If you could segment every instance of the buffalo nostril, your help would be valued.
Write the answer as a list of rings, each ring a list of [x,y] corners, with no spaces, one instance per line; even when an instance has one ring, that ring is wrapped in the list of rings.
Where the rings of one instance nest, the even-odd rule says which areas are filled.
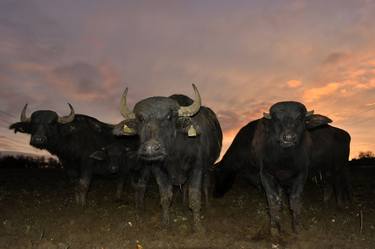
[[[33,137],[32,140],[33,142],[37,144],[41,144],[45,142],[46,140],[46,138],[38,136],[37,137]]]
[[[142,151],[147,154],[153,154],[160,151],[161,150],[161,146],[159,142],[153,141],[149,141],[151,142],[147,142],[143,147]]]
[[[282,135],[282,140],[286,142],[292,142],[294,141],[296,136],[291,134],[286,134]]]
[[[153,149],[154,151],[158,151],[160,148],[160,144],[157,143],[153,145]]]
[[[159,150],[160,149],[160,145],[158,144],[149,144],[145,146],[147,148],[145,148],[147,152],[155,152]]]

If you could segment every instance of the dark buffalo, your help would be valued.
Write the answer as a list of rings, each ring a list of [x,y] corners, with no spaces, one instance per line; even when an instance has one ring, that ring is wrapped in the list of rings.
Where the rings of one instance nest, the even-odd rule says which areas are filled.
[[[137,160],[135,153],[137,149],[138,145],[138,139],[134,138],[128,138],[124,139],[120,139],[114,143],[108,145],[96,151],[88,156],[92,159],[97,160],[97,162],[93,164],[96,165],[94,173],[104,175],[109,173],[118,175],[117,180],[117,187],[116,196],[117,200],[121,199],[122,194],[126,178],[133,175],[138,171]]]
[[[188,184],[189,206],[193,210],[194,228],[199,230],[203,228],[200,223],[201,193],[203,179],[207,172],[208,167],[213,165],[221,150],[222,136],[221,128],[214,112],[208,108],[201,105],[201,99],[197,89],[194,84],[195,97],[194,101],[183,95],[175,95],[168,97],[151,97],[138,102],[135,106],[133,111],[129,110],[126,103],[127,88],[122,99],[121,112],[125,119],[115,130],[115,134],[131,135],[138,134],[140,138],[140,146],[138,152],[138,158],[144,163],[145,171],[151,171],[156,179],[159,188],[163,212],[162,217],[162,225],[166,226],[169,222],[169,210],[172,198],[172,186]]]
[[[31,134],[30,145],[39,149],[44,149],[52,154],[57,156],[70,175],[74,174],[79,176],[76,192],[76,200],[78,204],[84,206],[86,202],[86,196],[91,180],[93,174],[107,174],[121,172],[121,177],[125,177],[125,173],[129,167],[128,164],[123,164],[114,166],[110,164],[106,160],[98,161],[98,153],[94,153],[110,145],[117,145],[121,151],[117,151],[117,158],[127,158],[127,150],[136,150],[137,143],[136,138],[129,138],[123,139],[113,136],[112,131],[114,126],[109,124],[103,123],[94,118],[85,115],[75,114],[73,107],[69,104],[71,112],[68,116],[60,117],[56,112],[48,110],[41,110],[33,112],[29,118],[26,115],[27,104],[23,109],[21,115],[21,122],[15,123],[9,127],[16,132]],[[117,193],[118,197],[121,190],[119,185]]]
[[[255,163],[254,158],[251,157],[250,151],[256,128],[259,120],[255,120],[250,122],[239,130],[230,146],[225,153],[219,163],[216,163],[213,169],[214,181],[215,182],[213,195],[217,198],[222,197],[232,186],[237,176],[243,177],[246,181],[259,188],[261,185],[259,174],[259,169]]]
[[[272,235],[279,234],[280,230],[280,210],[282,206],[282,194],[284,189],[287,194],[292,215],[292,226],[294,231],[298,232],[300,228],[301,197],[307,176],[310,163],[312,142],[310,135],[307,131],[305,125],[306,120],[312,113],[307,111],[304,105],[298,102],[280,102],[273,105],[270,109],[270,113],[264,113],[264,119],[260,120],[256,128],[250,151],[256,164],[260,171],[260,178],[268,201],[270,220],[270,230]]]
[[[350,201],[352,194],[350,180],[349,182],[348,162],[350,150],[350,142],[351,138],[349,134],[345,131],[327,124],[313,128],[309,128],[313,144],[311,170],[312,174],[319,175],[317,178],[322,179],[324,190],[324,201],[326,202],[334,196],[336,199],[337,205],[342,208],[346,203]]]
[[[350,146],[350,135],[345,131],[327,124],[332,122],[329,118],[314,113],[306,122],[306,126],[312,139],[312,159],[310,173],[310,177],[316,177],[322,180],[324,189],[324,202],[328,201],[334,194],[338,205],[341,208],[345,203],[351,199],[351,186],[348,176],[348,162]],[[221,161],[216,164],[214,170],[215,183],[214,194],[215,197],[222,197],[232,186],[237,176],[244,178],[250,183],[259,188],[261,185],[259,174],[259,169],[255,163],[249,152],[257,125],[260,120],[253,120],[240,129]]]

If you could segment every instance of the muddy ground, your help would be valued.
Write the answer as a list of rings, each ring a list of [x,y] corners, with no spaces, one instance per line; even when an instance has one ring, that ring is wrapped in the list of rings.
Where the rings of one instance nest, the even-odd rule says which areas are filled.
[[[267,212],[264,194],[260,191],[241,182],[237,182],[233,189],[221,199],[210,199],[211,207],[202,211],[202,217],[206,229],[206,233],[196,234],[191,231],[191,212],[182,205],[180,190],[175,188],[175,199],[172,206],[171,227],[168,231],[160,230],[160,210],[157,187],[151,182],[146,195],[146,210],[138,213],[133,204],[133,192],[129,186],[125,191],[124,200],[115,202],[115,180],[106,178],[95,178],[88,196],[88,206],[83,209],[76,206],[73,197],[73,187],[59,170],[20,170],[0,170],[0,249],[13,248],[71,249],[91,248],[98,249],[115,249],[128,248],[132,249],[171,248],[247,248],[251,249],[276,248],[308,248],[332,249],[375,248],[375,171],[370,169],[357,170],[352,172],[354,195],[354,202],[342,210],[337,210],[333,202],[326,205],[321,201],[321,192],[318,186],[310,184],[305,189],[303,216],[304,232],[295,236],[291,231],[289,211],[284,207],[283,218],[283,235],[281,239],[270,239],[263,231],[267,222]]]

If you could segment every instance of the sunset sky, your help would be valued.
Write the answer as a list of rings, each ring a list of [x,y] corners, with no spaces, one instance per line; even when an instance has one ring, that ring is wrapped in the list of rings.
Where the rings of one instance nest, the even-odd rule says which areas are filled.
[[[41,109],[52,109],[63,115],[69,112],[67,102],[72,103],[77,113],[84,113],[95,117],[104,122],[115,123],[122,119],[118,108],[121,94],[125,87],[129,87],[128,100],[131,107],[138,101],[149,96],[167,96],[179,92],[193,97],[192,82],[197,85],[202,97],[203,104],[211,108],[217,113],[224,132],[224,152],[240,128],[250,121],[259,118],[275,101],[294,100],[303,102],[307,107],[334,120],[333,125],[348,130],[352,137],[351,157],[357,156],[359,151],[375,150],[375,0],[332,1],[246,1],[205,0],[199,1],[129,1],[67,0],[61,1],[39,0],[0,0],[0,151],[41,152],[28,145],[29,136],[13,132],[8,129],[9,124],[18,121],[21,110],[25,103],[29,103],[29,113]]]

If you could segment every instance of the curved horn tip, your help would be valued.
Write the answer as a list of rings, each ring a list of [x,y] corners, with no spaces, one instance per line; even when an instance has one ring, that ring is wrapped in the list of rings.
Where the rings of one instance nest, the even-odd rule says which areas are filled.
[[[196,114],[199,110],[201,106],[201,97],[199,92],[195,84],[192,84],[195,94],[195,98],[193,103],[189,106],[180,106],[179,110],[178,111],[178,115],[182,117],[190,117]]]
[[[310,116],[314,114],[314,110],[310,110],[312,111],[308,111],[306,114],[306,116]]]
[[[69,103],[67,103],[69,107],[71,110],[72,111],[74,112],[74,109],[72,105],[68,102]]]
[[[128,87],[126,87],[122,95],[125,96],[127,95],[128,91]]]
[[[28,106],[28,103],[26,103],[23,108],[23,110],[26,110]]]
[[[120,102],[120,111],[121,115],[125,118],[125,120],[129,119],[133,119],[135,118],[135,114],[128,108],[127,103],[127,97],[128,87],[126,87],[122,95]]]
[[[263,117],[270,120],[271,118],[272,120],[272,115],[271,117],[270,113],[263,112]]]
[[[26,112],[28,105],[28,103],[26,103],[22,110],[20,118],[21,123],[22,122],[29,122],[30,120],[31,119],[27,117]]]
[[[199,96],[200,98],[200,94],[196,85],[193,83],[192,86],[194,90]]]
[[[61,117],[59,115],[58,120],[58,122],[62,124],[64,124],[69,123],[73,121],[75,117],[75,112],[73,106],[69,103],[67,103],[70,109],[70,111],[69,115]]]

